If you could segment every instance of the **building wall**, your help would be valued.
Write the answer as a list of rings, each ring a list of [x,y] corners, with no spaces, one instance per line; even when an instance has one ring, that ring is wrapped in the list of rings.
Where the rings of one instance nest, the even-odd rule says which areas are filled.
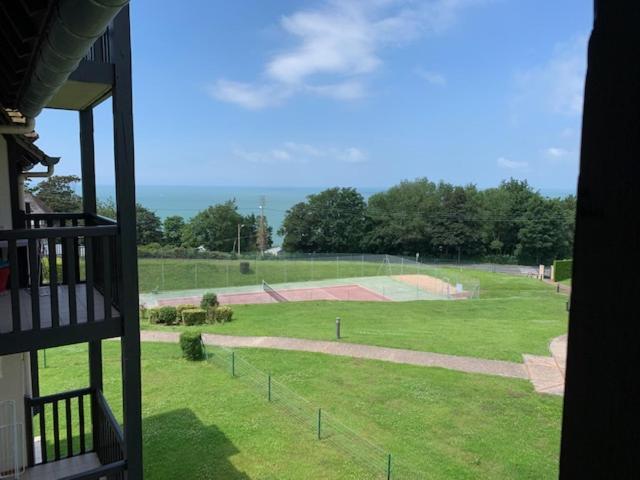
[[[11,400],[15,402],[17,422],[23,425],[25,420],[24,403],[24,395],[31,395],[30,364],[29,353],[0,356],[0,401]],[[12,229],[12,223],[9,178],[9,163],[7,149],[7,143],[4,137],[0,134],[0,229]],[[0,248],[1,252],[0,257],[6,258],[6,249]],[[0,427],[10,419],[0,418]],[[8,291],[0,294],[1,295],[8,295]],[[0,472],[4,466],[0,464]],[[21,445],[24,451],[26,445]]]
[[[12,227],[10,194],[9,181],[9,169],[7,147],[7,143],[4,136],[0,135],[0,229],[11,229]]]
[[[16,408],[16,421],[24,428],[25,422],[24,395],[31,395],[30,376],[30,360],[28,352],[19,354],[0,356],[0,402],[11,400],[15,402]],[[21,447],[23,451],[22,458],[26,461],[26,446],[24,434],[24,430],[22,430],[22,437],[23,441]],[[0,418],[0,426],[9,423],[11,419]],[[6,466],[0,464],[0,471]]]

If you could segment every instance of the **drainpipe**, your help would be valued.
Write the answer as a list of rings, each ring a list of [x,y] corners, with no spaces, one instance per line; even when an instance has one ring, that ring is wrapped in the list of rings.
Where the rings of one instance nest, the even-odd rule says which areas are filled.
[[[23,210],[25,209],[24,192],[24,183],[27,178],[50,178],[54,173],[54,166],[60,161],[60,157],[50,157],[46,156],[41,162],[47,169],[46,171],[38,172],[23,171],[18,176],[18,206]]]

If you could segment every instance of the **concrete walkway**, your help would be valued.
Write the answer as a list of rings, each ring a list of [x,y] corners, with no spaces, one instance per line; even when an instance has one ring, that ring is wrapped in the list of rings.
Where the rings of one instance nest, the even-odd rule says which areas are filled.
[[[210,334],[202,334],[205,345],[233,348],[260,348],[321,353],[333,355],[376,360],[412,365],[442,368],[469,373],[476,373],[501,376],[510,378],[529,379],[537,392],[562,395],[564,390],[564,376],[566,361],[566,335],[554,339],[550,345],[552,356],[546,357],[523,354],[524,364],[509,362],[410,350],[330,341],[321,341],[282,337],[252,336],[237,336]],[[141,341],[178,343],[179,339],[179,332],[141,331]]]

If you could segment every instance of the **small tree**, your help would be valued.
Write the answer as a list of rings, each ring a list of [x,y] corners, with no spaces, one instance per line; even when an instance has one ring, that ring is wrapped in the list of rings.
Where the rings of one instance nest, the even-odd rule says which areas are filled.
[[[180,345],[184,358],[191,361],[199,361],[205,359],[205,353],[200,332],[183,332],[180,336]]]
[[[54,175],[29,189],[35,196],[55,212],[77,212],[81,210],[82,199],[73,189],[72,185],[82,180],[77,175],[58,176]]]

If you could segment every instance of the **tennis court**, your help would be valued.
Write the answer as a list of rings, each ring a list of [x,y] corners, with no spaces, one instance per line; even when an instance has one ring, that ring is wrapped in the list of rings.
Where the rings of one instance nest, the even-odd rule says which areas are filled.
[[[421,275],[358,277],[351,278],[270,284],[264,283],[259,285],[190,290],[178,290],[144,294],[140,295],[140,303],[149,307],[166,305],[199,304],[203,294],[212,291],[218,294],[219,303],[228,305],[310,301],[404,301],[427,300],[453,300],[467,297],[466,286],[464,295],[457,289],[455,284]]]

